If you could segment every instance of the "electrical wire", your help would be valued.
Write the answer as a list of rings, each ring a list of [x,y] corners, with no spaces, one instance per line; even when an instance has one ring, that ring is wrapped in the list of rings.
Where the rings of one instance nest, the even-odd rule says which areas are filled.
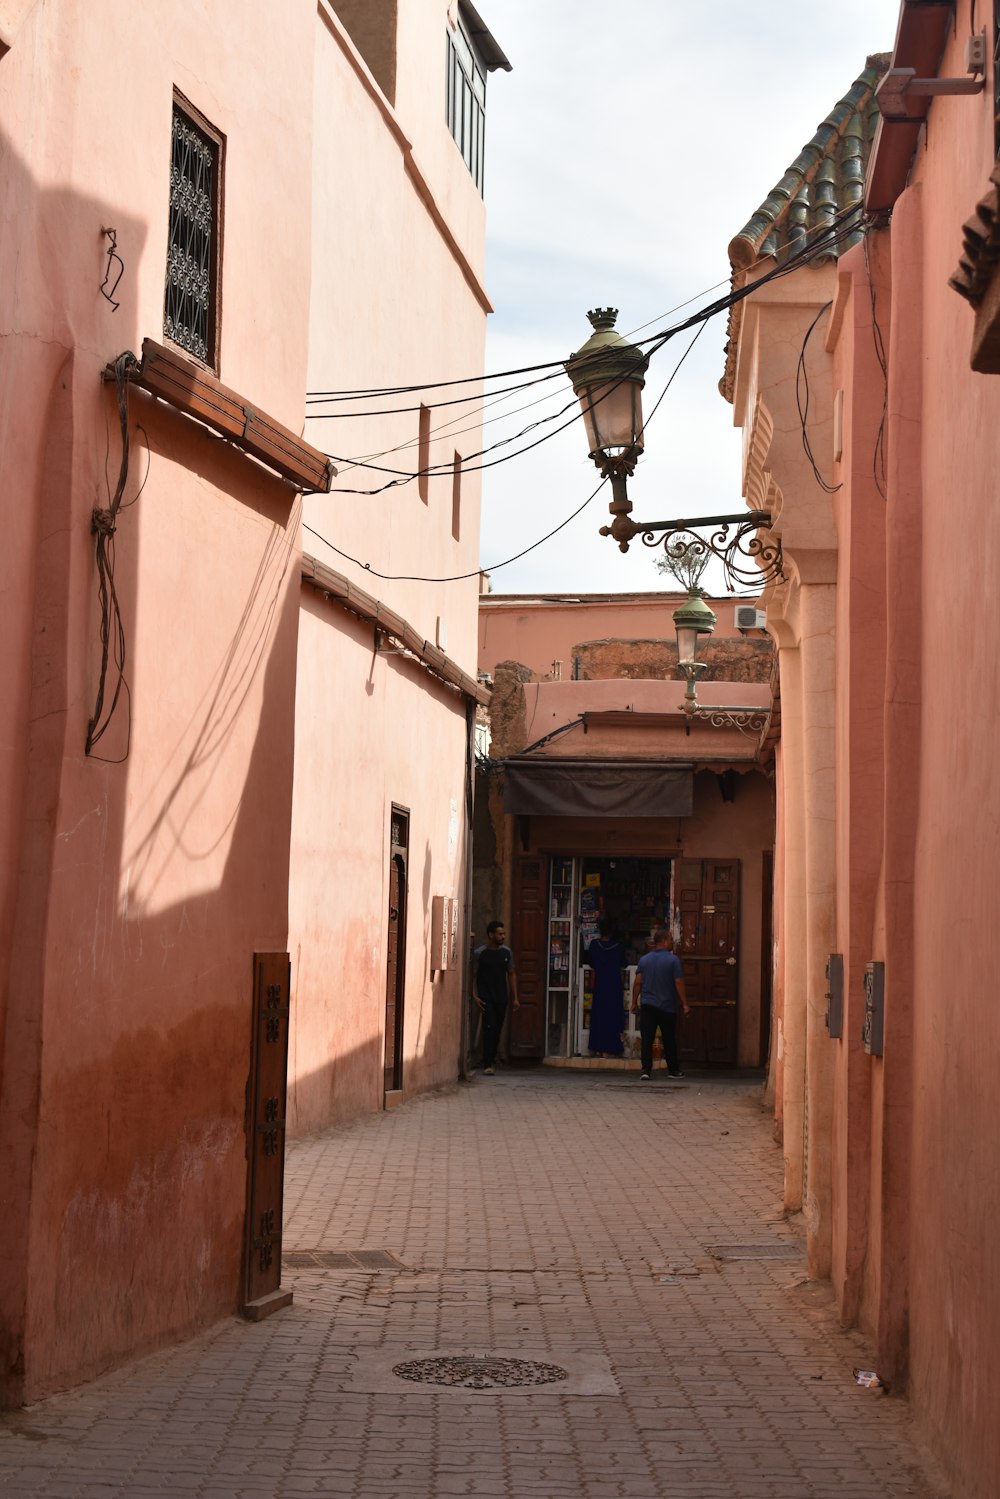
[[[478,431],[543,403],[556,393],[550,390],[535,400],[483,420],[475,420],[465,427],[455,427],[463,418],[461,414],[431,429],[423,436],[411,437],[390,447],[364,454],[351,461],[340,461],[338,474],[342,477],[353,469],[380,458],[422,447],[423,443],[447,434],[453,439],[472,431]],[[521,392],[549,382],[563,374],[562,365],[554,373],[492,392],[487,399],[478,391],[436,403],[351,413],[306,413],[306,420],[347,420],[424,412],[482,400],[482,412],[504,403],[507,395]],[[632,329],[623,336],[632,338],[634,334],[689,305],[707,293],[702,291],[655,318]],[[747,274],[774,257],[769,255],[760,257],[744,270]],[[828,231],[828,225],[808,230],[803,240]],[[732,283],[730,279],[713,284],[708,290]],[[438,471],[447,473],[449,466],[445,462]]]
[[[329,413],[307,414],[307,420],[322,420],[327,419],[348,420],[427,411],[483,399],[478,393],[434,404],[346,414]],[[548,392],[535,400],[500,414],[455,430],[455,422],[463,419],[460,415],[431,429],[427,435],[428,439],[446,434],[457,437],[493,424],[532,408],[549,399],[554,392]],[[421,446],[421,440],[419,436],[382,450],[362,455],[361,459],[342,467],[339,472],[343,475],[360,462],[386,456]],[[490,394],[490,399],[484,399],[482,408],[485,412],[502,403],[506,395],[530,389],[555,377],[548,376],[543,379],[521,383]],[[638,331],[685,307],[706,293],[702,292],[688,299],[656,318],[629,331],[623,336],[630,338]],[[719,281],[707,290],[713,290],[729,281]],[[763,262],[764,257],[750,266],[750,271]]]
[[[856,222],[843,222],[838,229],[813,246],[810,254],[800,252],[755,281],[700,310],[679,324],[642,343],[652,344],[650,358],[677,334],[703,323],[748,297],[767,282],[792,273],[821,255],[827,255],[841,241],[858,233],[857,210],[855,206],[849,212]],[[331,492],[371,497],[426,476],[438,476],[451,472],[453,465],[451,461],[428,465],[413,471],[400,470],[324,450],[327,457],[340,467],[359,467],[378,473],[388,473],[396,476],[383,484],[367,489],[339,486]],[[478,464],[463,463],[463,472],[479,472],[527,453],[583,418],[581,412],[575,412],[570,420],[538,439],[498,459]],[[570,402],[551,416],[530,424],[519,432],[467,456],[471,458],[485,458],[491,453],[518,440],[546,422],[555,420],[576,403]]]
[[[558,393],[551,390],[535,400],[488,418],[475,420],[467,426],[455,428],[455,423],[464,419],[468,412],[429,430],[427,440],[445,435],[456,438],[468,432],[478,431],[526,411],[549,400]],[[367,454],[358,459],[339,468],[337,475],[341,476],[371,459],[390,456],[395,453],[406,451],[423,445],[423,438],[409,438],[393,447]],[[497,401],[485,401],[481,410],[489,410],[505,397],[498,397]]]
[[[727,297],[719,299],[686,321],[636,342],[636,346],[663,343],[705,316],[711,316],[740,300],[755,288],[826,252],[842,238],[858,231],[859,206],[854,204],[834,215],[828,223],[809,232],[816,235],[815,241],[801,249],[796,245],[794,254],[748,288],[741,288]],[[386,386],[307,392],[307,403],[334,403],[353,400],[411,394],[423,390],[437,390],[551,371],[551,378],[557,378],[563,371],[565,360],[560,359],[486,374],[480,374],[448,380]],[[755,264],[773,257],[761,257]],[[725,280],[714,285],[726,285]]]
[[[492,573],[513,563],[544,544],[576,518],[594,499],[607,482],[606,476],[582,504],[547,534],[515,555],[500,562],[457,575],[434,577],[418,575],[388,575],[380,572],[336,546],[314,528],[303,522],[303,529],[308,531],[338,555],[378,578],[389,581],[415,581],[439,583],[465,580],[480,575],[484,572]],[[677,374],[706,326],[704,322],[697,330],[675,367],[647,418],[644,425],[648,427]]]
[[[809,383],[806,361],[806,352],[811,335],[823,315],[833,304],[828,300],[817,312],[804,337],[798,360],[796,375],[796,402],[801,428],[803,448],[813,471],[816,481],[825,492],[831,495],[839,491],[843,486],[842,482],[831,485],[822,475],[815,460],[807,428],[807,424],[810,400]]]
[[[115,532],[129,473],[130,445],[128,399],[128,374],[140,365],[132,352],[125,352],[115,359],[112,366],[121,431],[122,451],[118,479],[107,509],[95,508],[92,512],[91,528],[95,536],[95,555],[98,577],[98,594],[101,618],[100,628],[101,660],[95,706],[89,721],[84,754],[111,764],[122,763],[129,756],[131,731],[131,702],[130,689],[125,676],[126,660],[126,642],[123,622],[115,582]],[[123,691],[126,699],[127,713],[125,754],[113,759],[93,755],[94,746],[99,743],[111,724]],[[112,666],[117,675],[110,704],[105,708],[107,680]]]
[[[876,292],[871,272],[867,235],[862,245],[871,305],[873,345],[883,378],[883,404],[873,452],[872,466],[875,485],[883,500],[887,502],[887,479],[886,428],[888,408],[888,365],[883,335],[878,321]]]
[[[304,522],[303,527],[338,555],[360,567],[367,573],[382,580],[397,581],[416,581],[434,583],[441,583],[466,580],[486,572],[494,572],[520,559],[546,542],[569,524],[589,505],[608,481],[602,477],[601,482],[582,504],[547,534],[512,557],[486,567],[478,567],[462,574],[445,576],[395,575],[382,573],[337,547],[319,532]]]

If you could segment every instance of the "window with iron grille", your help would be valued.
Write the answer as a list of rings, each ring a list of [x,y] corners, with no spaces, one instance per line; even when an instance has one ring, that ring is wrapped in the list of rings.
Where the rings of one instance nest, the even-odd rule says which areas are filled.
[[[447,122],[452,135],[461,152],[479,191],[483,192],[484,164],[486,69],[460,20],[455,31],[447,32]]]
[[[175,98],[173,110],[168,242],[163,333],[167,339],[215,369],[217,360],[221,184],[223,140],[201,116]]]

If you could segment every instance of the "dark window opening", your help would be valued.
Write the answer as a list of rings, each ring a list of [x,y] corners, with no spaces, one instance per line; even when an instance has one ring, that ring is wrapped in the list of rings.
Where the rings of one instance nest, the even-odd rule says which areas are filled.
[[[217,360],[222,138],[199,116],[176,100],[173,107],[168,242],[163,333],[168,340],[215,369]]]
[[[427,505],[429,496],[430,432],[431,409],[421,403],[419,414],[418,441],[418,491],[420,499]]]
[[[452,508],[452,536],[457,543],[460,539],[462,456],[456,451],[453,458]]]

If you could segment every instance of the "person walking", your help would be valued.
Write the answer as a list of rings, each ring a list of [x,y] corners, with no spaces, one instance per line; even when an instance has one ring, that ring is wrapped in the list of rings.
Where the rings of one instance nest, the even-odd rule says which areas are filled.
[[[515,1010],[519,1007],[513,952],[505,943],[505,929],[502,921],[494,920],[487,925],[487,943],[475,949],[472,968],[473,975],[472,988],[473,998],[482,1013],[482,1058],[484,1075],[494,1075],[496,1056],[509,997]]]
[[[669,928],[663,927],[653,932],[653,948],[640,958],[632,988],[632,1011],[638,1012],[641,1043],[641,1080],[650,1080],[653,1068],[653,1046],[657,1029],[660,1030],[668,1074],[672,1078],[684,1077],[679,1067],[676,1033],[678,1002],[687,1016],[690,1012],[685,990],[681,960],[673,950],[673,939]]]

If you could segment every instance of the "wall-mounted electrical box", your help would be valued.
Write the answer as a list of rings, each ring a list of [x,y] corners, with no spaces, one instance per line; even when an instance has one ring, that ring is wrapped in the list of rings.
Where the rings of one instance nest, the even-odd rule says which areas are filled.
[[[862,1030],[862,1040],[864,1049],[867,1054],[875,1056],[883,1056],[884,1026],[884,962],[870,962],[866,965],[864,981],[864,1018]]]
[[[843,1034],[843,955],[838,953],[830,953],[826,967],[828,1008],[826,1018],[827,1029],[831,1038],[841,1038]]]
[[[431,923],[431,951],[430,966],[433,971],[444,971],[458,967],[459,917],[459,902],[457,898],[446,896],[436,896],[432,898]]]

